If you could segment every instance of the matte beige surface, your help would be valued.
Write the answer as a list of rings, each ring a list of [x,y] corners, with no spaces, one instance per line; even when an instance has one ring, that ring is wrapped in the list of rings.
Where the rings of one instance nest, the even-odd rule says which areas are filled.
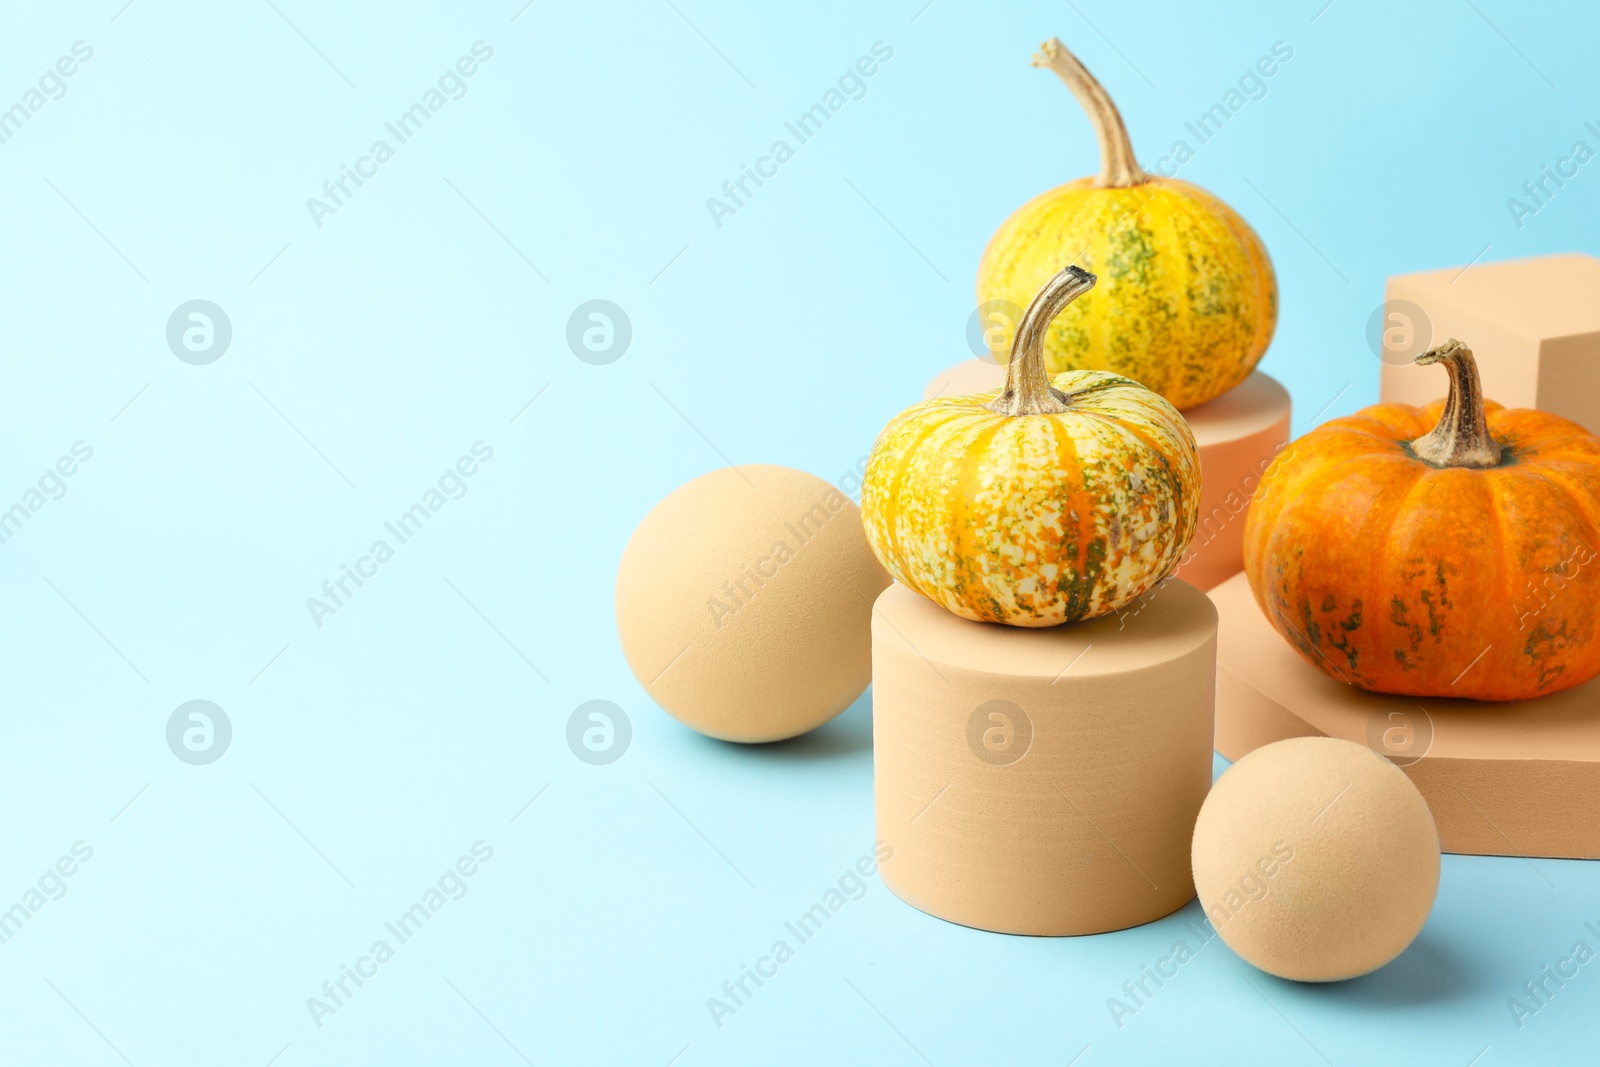
[[[1175,575],[1205,591],[1242,570],[1244,528],[1251,494],[1274,457],[1290,440],[1291,401],[1287,390],[1274,379],[1258,371],[1225,395],[1182,413],[1194,431],[1201,460],[1202,482],[1201,513],[1197,531]]]
[[[1007,371],[1005,364],[997,364],[983,358],[972,358],[953,365],[933,377],[924,388],[923,399],[930,399],[940,396],[954,396],[969,395],[1003,389]]]
[[[865,688],[870,678],[870,604],[889,581],[867,544],[858,508],[835,487],[808,473],[779,466],[749,465],[710,472],[680,487],[657,505],[636,528],[619,565],[615,595],[617,625],[623,652],[637,680],[660,706],[688,726],[712,737],[741,742],[763,742],[795,736],[822,724],[848,707]]]
[[[1289,439],[1291,411],[1290,394],[1274,379],[1258,370],[1225,395],[1181,413],[1194,433],[1199,450],[1203,483],[1199,526],[1176,575],[1204,591],[1243,569],[1243,532],[1249,498],[1262,473]],[[952,366],[930,380],[924,390],[924,398],[962,395],[1002,389],[1005,381],[1005,367],[977,357]]]
[[[1592,432],[1600,432],[1600,259],[1576,252],[1389,277],[1386,289],[1386,301],[1408,300],[1426,312],[1434,345],[1453,337],[1471,346],[1481,373],[1486,396],[1509,407],[1537,408],[1574,419]],[[1420,406],[1444,395],[1447,384],[1427,367],[1382,364],[1380,399]]]
[[[1216,615],[1204,593],[1173,579],[1121,614],[1047,629],[1024,629],[962,620],[897,584],[879,596],[872,620],[875,782],[878,836],[894,850],[881,869],[885,883],[906,902],[943,919],[987,930],[1034,935],[1090,934],[1138,925],[1171,913],[1193,897],[1188,849],[1195,817],[1210,785]]]
[[[1204,803],[1193,833],[1193,866],[1198,895],[1209,920],[1227,944],[1252,965],[1282,978],[1315,982],[1344,980],[1375,970],[1401,954],[1422,928],[1437,895],[1441,853],[1430,809],[1414,785],[1391,763],[1361,744],[1324,737],[1280,741],[1251,752],[1224,773]]]
[[[1216,750],[1230,760],[1285,737],[1323,735],[1365,744],[1389,755],[1418,787],[1433,812],[1445,852],[1600,859],[1600,679],[1539,700],[1507,703],[1403,697],[1365,692],[1326,676],[1304,661],[1266,622],[1242,573],[1210,591],[1220,618],[1217,677]]]

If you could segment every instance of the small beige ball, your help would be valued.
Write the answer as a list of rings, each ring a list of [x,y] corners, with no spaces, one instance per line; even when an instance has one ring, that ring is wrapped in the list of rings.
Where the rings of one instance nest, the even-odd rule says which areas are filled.
[[[679,721],[708,736],[736,742],[766,742],[797,736],[833,718],[851,704],[870,682],[871,604],[890,581],[867,544],[858,507],[838,489],[812,474],[780,466],[752,465],[710,472],[676,489],[644,518],[628,543],[619,566],[614,600],[622,650],[636,678],[653,699]]]
[[[1418,790],[1397,767],[1362,745],[1324,736],[1278,741],[1247,754],[1220,777],[1200,810],[1193,839],[1192,864],[1199,898],[1209,920],[1232,949],[1256,967],[1283,978],[1316,982],[1348,979],[1373,971],[1397,957],[1420,932],[1436,897],[1440,868],[1440,847],[1432,814]]]

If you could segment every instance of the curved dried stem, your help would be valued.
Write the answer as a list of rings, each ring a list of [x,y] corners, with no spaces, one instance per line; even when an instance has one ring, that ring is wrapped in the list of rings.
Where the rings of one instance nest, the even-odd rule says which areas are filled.
[[[1044,362],[1043,348],[1050,324],[1072,301],[1093,288],[1097,280],[1096,276],[1072,264],[1051,278],[1038,292],[1022,315],[1014,336],[1008,365],[1006,386],[1000,396],[985,406],[990,410],[1007,416],[1061,413],[1070,407],[1070,397],[1051,386]]]
[[[1503,461],[1503,449],[1493,438],[1488,429],[1479,374],[1470,347],[1453,338],[1444,344],[1431,349],[1416,358],[1415,364],[1425,366],[1441,362],[1450,375],[1450,390],[1438,423],[1431,432],[1410,442],[1413,451],[1420,458],[1436,466],[1482,469],[1498,466]]]
[[[1072,53],[1056,37],[1041,43],[1040,51],[1033,56],[1033,66],[1053,70],[1073,93],[1086,113],[1095,130],[1100,146],[1101,168],[1093,184],[1105,188],[1127,188],[1149,181],[1152,177],[1138,166],[1128,133],[1118,109],[1102,85]]]

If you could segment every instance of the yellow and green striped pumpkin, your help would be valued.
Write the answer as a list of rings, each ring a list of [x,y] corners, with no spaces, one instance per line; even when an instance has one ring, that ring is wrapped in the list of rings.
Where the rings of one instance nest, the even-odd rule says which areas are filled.
[[[1005,390],[973,396],[937,398],[910,407],[889,423],[874,446],[864,477],[861,505],[868,541],[893,578],[966,619],[1042,628],[1103,615],[1128,605],[1175,569],[1196,528],[1200,487],[1199,460],[1192,432],[1171,404],[1129,378],[1097,370],[1075,370],[1047,378],[1040,343],[1054,316],[1095,283],[1094,276],[1072,266],[1049,281],[1021,317]]]
[[[1018,309],[1067,260],[1082,264],[1101,279],[1096,292],[1060,316],[1045,343],[1045,362],[1051,373],[1084,368],[1114,370],[1158,392],[1182,411],[1220,395],[1244,380],[1263,356],[1278,319],[1275,273],[1262,242],[1245,220],[1218,198],[1192,183],[1150,175],[1138,167],[1119,113],[1099,82],[1057,41],[1051,39],[1033,61],[1056,71],[1083,103],[1099,135],[1103,164],[1099,176],[1075,180],[1032,199],[998,227],[981,260],[977,281],[979,307]],[[1004,358],[1004,330],[988,332],[996,359]]]

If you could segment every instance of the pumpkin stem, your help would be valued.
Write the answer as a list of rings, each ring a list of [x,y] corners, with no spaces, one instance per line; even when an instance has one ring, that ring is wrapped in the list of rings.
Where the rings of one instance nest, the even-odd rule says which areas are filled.
[[[1092,185],[1103,188],[1128,188],[1150,181],[1152,177],[1138,166],[1129,136],[1119,111],[1101,84],[1073,54],[1056,37],[1041,43],[1040,52],[1031,57],[1034,67],[1047,67],[1055,72],[1079,101],[1095,130],[1100,145],[1101,168]]]
[[[1498,466],[1503,460],[1503,449],[1492,437],[1487,426],[1481,383],[1470,347],[1452,338],[1443,345],[1430,349],[1415,359],[1414,364],[1424,366],[1442,362],[1450,377],[1450,389],[1438,423],[1428,434],[1411,442],[1412,451],[1420,458],[1436,466],[1482,469]]]
[[[1074,300],[1094,287],[1096,276],[1072,264],[1053,277],[1036,294],[1022,315],[1015,332],[1008,364],[1006,387],[996,399],[985,406],[996,413],[1010,416],[1060,413],[1069,409],[1071,397],[1051,386],[1044,360],[1043,348],[1050,324]]]

